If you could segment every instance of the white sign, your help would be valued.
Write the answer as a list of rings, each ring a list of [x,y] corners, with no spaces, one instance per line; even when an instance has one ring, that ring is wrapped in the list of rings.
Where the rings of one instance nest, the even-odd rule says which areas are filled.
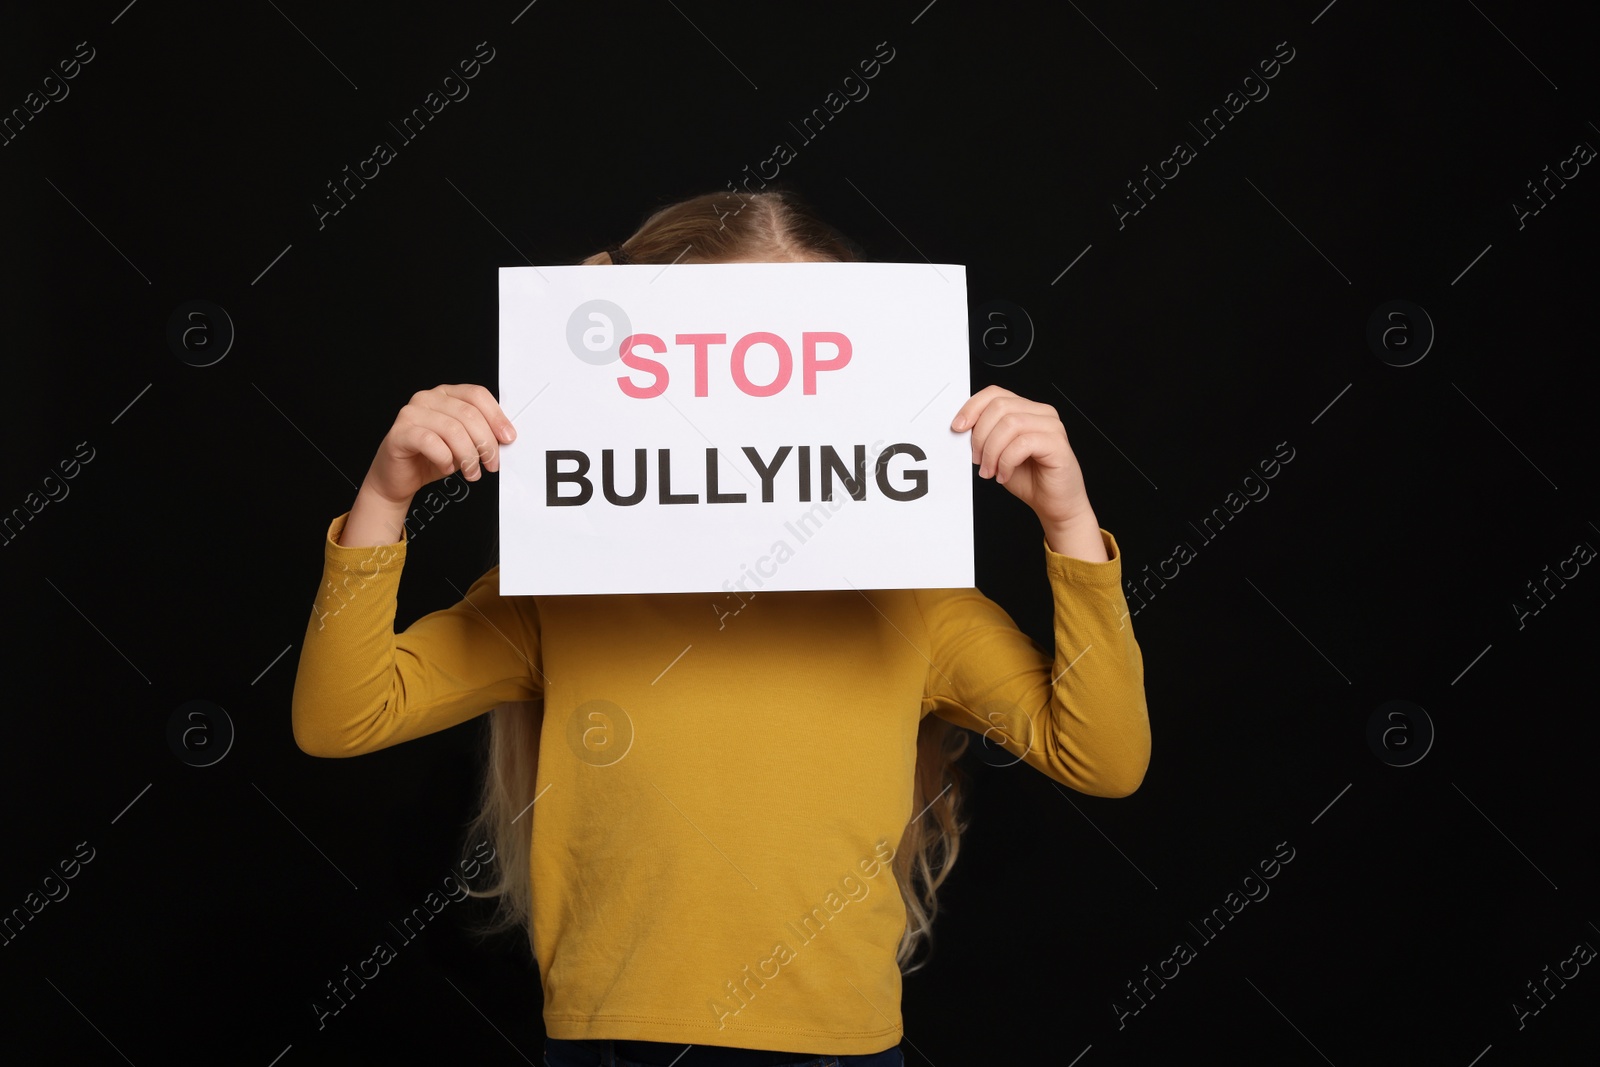
[[[783,263],[503,267],[499,269],[499,402],[516,427],[518,440],[500,450],[500,580],[504,595],[958,587],[974,585],[970,434],[949,429],[954,413],[970,397],[965,267],[943,263]]]

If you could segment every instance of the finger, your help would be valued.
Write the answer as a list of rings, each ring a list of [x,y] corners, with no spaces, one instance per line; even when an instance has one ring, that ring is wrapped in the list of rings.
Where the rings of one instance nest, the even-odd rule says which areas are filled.
[[[1037,413],[1015,411],[1001,414],[985,434],[978,460],[980,464],[979,476],[988,477],[995,473],[1001,454],[1017,436],[1025,434],[1049,433],[1054,430],[1053,420]]]
[[[482,387],[454,387],[444,386],[439,391],[428,394],[425,406],[451,417],[461,423],[473,445],[477,458],[474,464],[463,464],[463,470],[475,469],[476,463],[481,462],[485,468],[492,471],[498,469],[498,442],[488,420],[477,405],[448,391],[453,388],[477,389]]]
[[[481,413],[489,426],[493,428],[497,440],[503,443],[509,443],[516,438],[516,430],[495,397],[485,386],[474,384],[442,386],[449,395],[457,397],[474,405]]]
[[[993,396],[983,403],[973,414],[969,443],[974,464],[980,461],[987,438],[992,433],[997,422],[1004,414],[1013,409],[1014,402],[1021,399],[1013,394],[1009,396]]]
[[[978,462],[984,451],[987,439],[999,421],[1012,414],[1025,414],[1035,417],[1044,417],[1059,421],[1059,417],[1054,408],[1049,405],[1027,400],[1014,394],[994,399],[985,406],[972,429],[971,439],[973,462]]]
[[[430,408],[413,408],[410,412],[410,421],[417,425],[430,431],[443,441],[449,453],[446,463],[446,474],[459,469],[470,481],[480,476],[479,464],[480,458],[478,450],[461,421],[445,412]],[[429,459],[436,458],[430,452]]]
[[[1004,485],[1019,466],[1030,459],[1047,456],[1054,437],[1044,430],[1021,431],[1012,437],[998,453],[993,462],[995,481]]]
[[[951,425],[952,430],[960,431],[972,426],[985,406],[995,397],[1004,395],[1015,396],[1016,394],[997,385],[988,385],[974,394],[959,408]]]
[[[434,431],[414,420],[408,418],[395,433],[395,443],[403,449],[421,456],[433,464],[441,476],[448,475],[454,468],[454,457],[448,444]]]

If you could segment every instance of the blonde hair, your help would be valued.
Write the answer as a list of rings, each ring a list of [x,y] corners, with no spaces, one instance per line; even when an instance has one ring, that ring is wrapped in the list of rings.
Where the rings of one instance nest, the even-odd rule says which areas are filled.
[[[712,193],[669,204],[654,212],[620,247],[626,262],[651,264],[780,260],[855,261],[864,258],[857,245],[816,217],[794,194],[774,187],[755,193]],[[479,811],[466,827],[467,842],[491,841],[495,848],[494,882],[470,895],[497,900],[492,916],[476,930],[483,937],[521,928],[531,951],[536,951],[531,913],[530,826],[543,708],[542,702],[507,702],[490,710]],[[904,974],[925,966],[928,957],[911,962],[922,944],[932,950],[931,929],[938,907],[936,894],[957,859],[960,838],[970,822],[962,806],[968,777],[957,762],[970,741],[966,731],[930,713],[919,724],[910,824],[906,827],[891,864],[908,917],[895,960]],[[604,265],[614,261],[605,250],[581,261],[585,265]]]

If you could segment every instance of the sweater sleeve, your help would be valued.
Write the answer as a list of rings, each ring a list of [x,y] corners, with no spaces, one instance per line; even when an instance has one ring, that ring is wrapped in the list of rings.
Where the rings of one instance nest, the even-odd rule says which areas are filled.
[[[456,605],[424,615],[399,634],[394,632],[398,588],[407,546],[406,534],[395,544],[370,547],[341,546],[338,542],[349,512],[333,520],[326,533],[322,579],[302,646],[292,699],[292,729],[297,746],[310,755],[339,758],[367,753],[451,727],[483,713],[502,701],[543,700],[537,617],[531,599],[500,597],[498,565],[479,578]]]
[[[1139,788],[1148,765],[1151,744],[1140,648],[1135,640],[1121,582],[1121,556],[1111,533],[1100,529],[1109,560],[1091,562],[1055,553],[1044,540],[1045,565],[1053,596],[1054,656],[1047,655],[1000,606],[975,589],[918,590],[931,646],[924,710],[978,733],[1060,783],[1090,795],[1124,797]]]

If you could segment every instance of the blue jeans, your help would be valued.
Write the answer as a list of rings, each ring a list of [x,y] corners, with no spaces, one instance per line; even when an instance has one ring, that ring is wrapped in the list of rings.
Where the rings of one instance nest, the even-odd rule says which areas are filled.
[[[650,1067],[642,1061],[626,1058],[615,1051],[618,1042],[608,1040],[573,1041],[546,1037],[543,1060],[544,1067]],[[905,1059],[897,1046],[877,1053],[862,1055],[832,1055],[810,1056],[797,1053],[793,1059],[783,1061],[782,1067],[904,1067]],[[665,1057],[653,1057],[663,1064],[669,1063],[674,1055],[683,1051],[689,1046],[681,1046]],[[687,1055],[679,1066],[689,1062]]]

